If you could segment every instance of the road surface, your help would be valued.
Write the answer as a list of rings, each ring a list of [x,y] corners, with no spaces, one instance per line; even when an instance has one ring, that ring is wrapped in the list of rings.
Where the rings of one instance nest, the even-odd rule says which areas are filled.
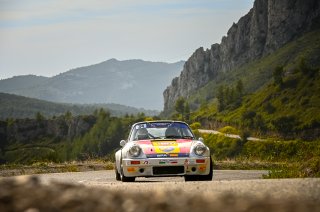
[[[222,133],[218,131],[214,130],[199,129],[197,130],[201,133],[208,134],[218,134],[223,135],[227,137],[240,139],[242,138],[238,135],[232,134]],[[263,141],[264,139],[252,137],[248,137],[247,140],[254,141]]]
[[[115,181],[114,171],[99,171],[64,173],[41,174],[36,177],[24,176],[0,178],[0,211],[117,211],[139,211],[143,212],[152,211],[227,211],[291,211],[320,211],[320,178],[306,179],[264,179],[260,178],[267,171],[222,170],[215,170],[213,181],[199,182],[184,182],[183,178],[179,177],[153,178],[137,178],[137,182],[127,183]]]
[[[320,200],[320,178],[310,179],[262,179],[262,175],[269,172],[262,170],[215,170],[214,173],[213,181],[199,182],[184,182],[184,177],[140,178],[136,178],[136,182],[130,183],[125,183],[115,180],[115,175],[113,170],[106,170],[104,171],[74,172],[68,173],[61,173],[43,174],[37,175],[42,183],[47,184],[51,182],[69,183],[85,185],[91,187],[107,188],[113,190],[121,190],[125,191],[129,189],[140,192],[161,190],[166,191],[172,191],[181,190],[192,193],[198,192],[213,195],[229,192],[231,193],[243,195],[243,194],[257,196],[271,196],[274,198],[281,198],[284,196],[298,198],[316,199]],[[16,178],[22,179],[26,176],[20,176]]]
[[[118,183],[123,184],[123,183],[115,180],[115,175],[113,170],[104,170],[102,171],[75,172],[69,173],[59,173],[43,174],[37,175],[43,183],[48,183],[51,181],[64,182],[79,183],[87,185],[105,185]],[[261,179],[263,174],[267,174],[269,171],[259,170],[215,170],[214,173],[213,181],[230,180],[244,180]],[[159,177],[157,178],[136,178],[136,182],[185,182],[183,177]]]

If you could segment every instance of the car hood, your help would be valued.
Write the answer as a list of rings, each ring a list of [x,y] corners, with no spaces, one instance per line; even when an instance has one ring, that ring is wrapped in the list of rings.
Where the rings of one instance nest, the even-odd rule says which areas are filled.
[[[142,149],[144,153],[148,158],[169,157],[188,157],[190,153],[190,149],[192,145],[193,141],[194,140],[186,139],[178,139],[176,140],[149,140],[137,141],[137,143]]]

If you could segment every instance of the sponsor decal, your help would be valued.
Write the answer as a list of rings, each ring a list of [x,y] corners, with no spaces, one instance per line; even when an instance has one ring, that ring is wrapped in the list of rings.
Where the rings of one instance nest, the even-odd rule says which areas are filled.
[[[179,162],[176,160],[161,160],[160,159],[159,164],[176,164]]]
[[[144,165],[148,165],[149,163],[150,162],[146,160],[144,161],[143,162]]]
[[[161,158],[176,157],[189,157],[189,154],[187,153],[180,153],[174,154],[170,153],[172,154],[150,154],[146,155],[148,159],[149,158]]]
[[[161,160],[160,162],[159,160],[159,164],[166,164],[166,161],[165,160]]]
[[[141,147],[148,158],[153,157],[158,157],[155,155],[159,155],[159,158],[160,156],[165,154],[169,154],[170,155],[164,157],[188,157],[190,153],[190,147],[191,143],[189,140],[188,142],[179,140],[166,140],[162,141],[156,140],[152,140],[150,141],[139,141],[138,143]]]
[[[169,160],[170,164],[177,164],[179,162],[176,160]]]
[[[164,157],[168,157],[168,155],[166,154],[158,154],[155,156],[159,158]]]
[[[180,153],[180,149],[177,142],[175,141],[153,141],[152,144],[154,147],[155,153],[161,154],[162,153]]]

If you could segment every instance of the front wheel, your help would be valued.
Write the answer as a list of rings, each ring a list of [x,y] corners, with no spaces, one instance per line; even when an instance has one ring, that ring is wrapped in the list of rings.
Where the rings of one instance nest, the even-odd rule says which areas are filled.
[[[213,173],[213,165],[211,157],[210,158],[210,171],[208,175],[185,175],[185,177],[184,175],[185,181],[212,181]]]
[[[119,181],[121,180],[121,177],[118,171],[117,172],[117,167],[115,167],[115,172],[116,180]]]
[[[120,172],[119,176],[120,174],[120,180],[123,182],[134,182],[135,181],[135,177],[128,177],[124,176],[123,171],[122,160],[121,162],[121,166],[120,170],[121,168]]]

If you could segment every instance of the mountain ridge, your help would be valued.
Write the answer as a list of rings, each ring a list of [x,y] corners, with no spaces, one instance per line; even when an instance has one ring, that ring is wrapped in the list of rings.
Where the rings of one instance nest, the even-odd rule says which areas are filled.
[[[35,118],[38,113],[45,117],[50,118],[53,116],[58,116],[63,115],[70,111],[74,115],[86,115],[93,114],[95,110],[98,110],[102,108],[110,112],[114,116],[120,116],[134,114],[143,113],[148,116],[158,115],[159,112],[154,110],[146,110],[142,108],[137,108],[116,104],[111,103],[107,104],[72,104],[49,102],[49,101],[26,97],[13,94],[3,93],[0,92],[0,120],[4,120],[8,118],[18,119],[27,118]]]
[[[153,109],[162,109],[163,101],[161,95],[166,86],[174,76],[178,75],[182,69],[184,61],[180,61],[175,63],[155,62],[145,61],[138,59],[121,61],[114,58],[103,62],[87,66],[75,68],[63,73],[50,77],[42,77],[30,75],[14,77],[0,81],[0,92],[9,93],[34,98],[55,102],[66,103],[90,104],[99,103],[113,103],[131,106],[138,108]]]
[[[316,0],[305,0],[307,1],[297,0],[293,1],[287,0],[283,1],[267,0],[256,0],[252,9],[246,15],[239,19],[238,23],[234,23],[228,31],[227,36],[224,36],[220,44],[213,44],[210,49],[204,50],[203,47],[198,48],[186,62],[180,76],[173,79],[171,83],[163,93],[164,99],[164,113],[167,114],[173,107],[177,99],[180,97],[188,98],[200,88],[204,86],[221,74],[268,55],[283,46],[287,43],[296,39],[306,32],[319,28],[320,24],[320,3]]]

